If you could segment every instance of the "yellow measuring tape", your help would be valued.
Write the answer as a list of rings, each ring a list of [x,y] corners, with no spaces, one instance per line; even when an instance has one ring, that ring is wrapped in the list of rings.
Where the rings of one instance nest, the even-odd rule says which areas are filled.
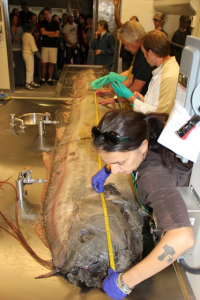
[[[105,202],[104,195],[103,193],[100,193],[100,195],[102,203],[104,215],[105,225],[107,237],[108,251],[109,256],[110,266],[114,271],[115,269],[115,265],[113,253],[111,237],[109,223],[106,204]],[[98,119],[98,113],[97,106],[96,95],[94,92],[95,106],[96,116],[96,120],[97,126],[99,122]],[[101,169],[101,159],[99,155],[98,156],[98,165],[100,171]]]

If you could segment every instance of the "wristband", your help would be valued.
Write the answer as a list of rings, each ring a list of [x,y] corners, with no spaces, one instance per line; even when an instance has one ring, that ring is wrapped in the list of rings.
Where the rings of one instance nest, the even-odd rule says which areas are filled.
[[[116,283],[119,289],[125,294],[130,294],[132,291],[134,287],[133,288],[129,288],[127,284],[124,282],[123,277],[122,277],[124,273],[120,273],[117,280],[116,279]]]

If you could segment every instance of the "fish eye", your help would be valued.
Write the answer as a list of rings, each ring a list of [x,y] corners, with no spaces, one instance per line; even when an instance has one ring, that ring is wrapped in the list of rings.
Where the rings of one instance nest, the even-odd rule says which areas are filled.
[[[86,243],[90,241],[93,237],[93,234],[88,231],[85,231],[85,230],[81,232],[80,235],[79,241],[82,243]]]

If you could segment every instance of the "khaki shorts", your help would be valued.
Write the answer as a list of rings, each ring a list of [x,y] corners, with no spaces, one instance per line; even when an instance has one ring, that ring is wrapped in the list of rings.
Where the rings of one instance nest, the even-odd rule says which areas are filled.
[[[43,63],[47,63],[49,62],[54,64],[57,63],[57,48],[46,47],[42,47],[41,54],[42,60],[43,58]]]

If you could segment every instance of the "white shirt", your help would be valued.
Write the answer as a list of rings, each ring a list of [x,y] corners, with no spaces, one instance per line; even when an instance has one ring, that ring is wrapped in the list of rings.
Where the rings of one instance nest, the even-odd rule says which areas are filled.
[[[67,37],[69,41],[73,44],[76,44],[78,41],[77,30],[78,24],[73,23],[72,25],[68,23],[63,27],[63,34],[67,34]],[[71,47],[71,45],[66,42],[66,46]]]
[[[144,102],[137,99],[134,102],[134,111],[145,113],[154,112],[170,113],[173,107],[176,91],[179,72],[179,66],[175,58],[176,57],[171,57],[167,60],[152,72],[153,75],[148,87],[148,90],[144,97]]]
[[[38,51],[38,49],[36,45],[35,40],[31,33],[25,32],[22,37],[22,52],[25,53],[29,54],[34,55],[34,52]]]

